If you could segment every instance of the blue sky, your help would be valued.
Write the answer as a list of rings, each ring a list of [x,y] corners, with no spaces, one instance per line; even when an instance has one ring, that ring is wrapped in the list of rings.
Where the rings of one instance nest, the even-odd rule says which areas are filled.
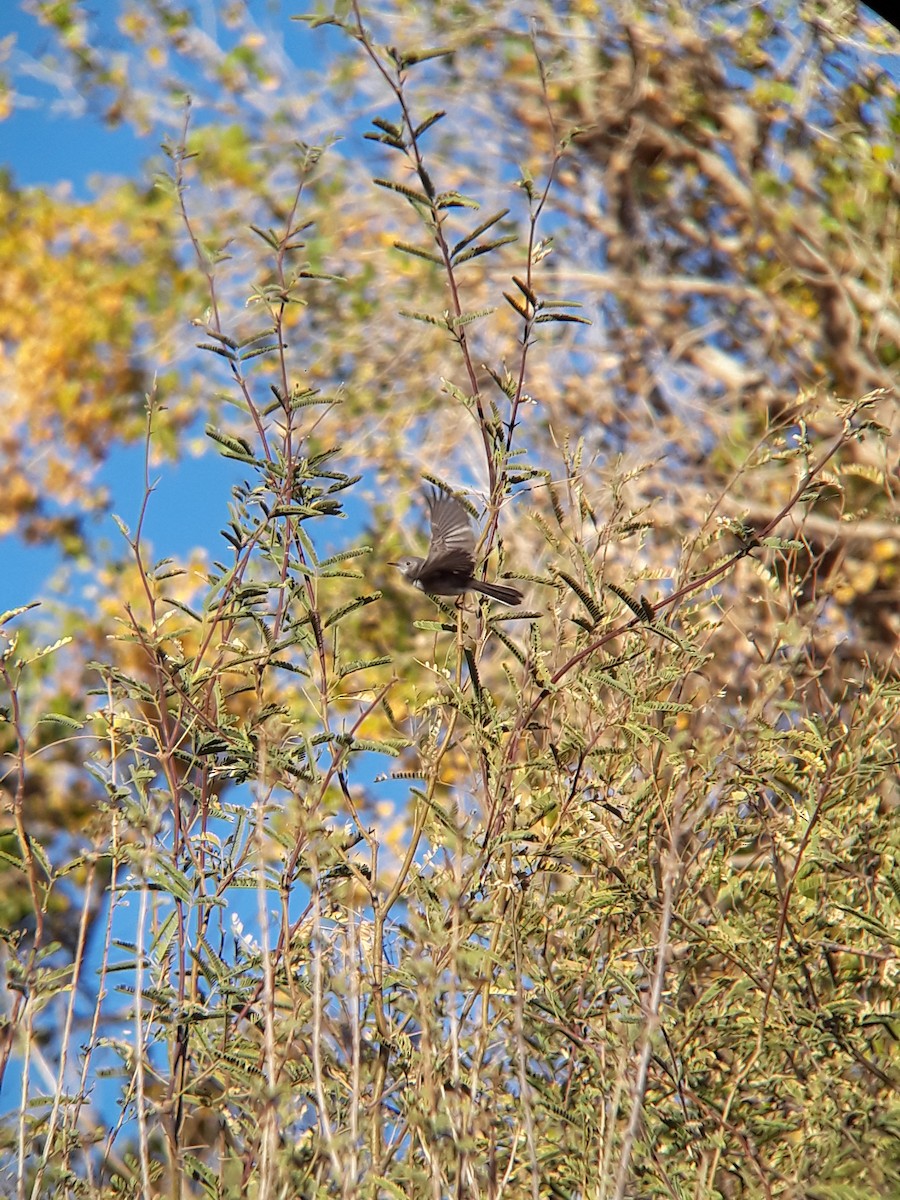
[[[53,188],[63,181],[70,181],[74,194],[85,197],[90,194],[88,180],[93,173],[136,174],[142,163],[156,148],[146,139],[139,139],[127,125],[111,130],[87,110],[79,118],[65,113],[63,99],[40,62],[42,57],[53,50],[53,41],[46,30],[20,6],[19,0],[6,0],[0,22],[0,37],[15,36],[13,59],[17,97],[13,114],[0,125],[0,161],[12,170],[16,184]],[[95,0],[92,6],[100,20],[109,21],[118,5],[109,0]]]
[[[9,171],[16,186],[53,190],[66,187],[77,198],[91,197],[93,177],[149,178],[159,165],[161,135],[140,136],[128,125],[110,128],[91,105],[81,103],[77,93],[59,85],[63,75],[48,68],[46,58],[58,54],[54,38],[25,10],[20,0],[1,0],[0,41],[13,37],[11,57],[4,65],[13,82],[15,97],[12,115],[0,123],[0,167]],[[157,482],[144,527],[155,557],[183,555],[196,546],[206,546],[215,558],[221,546],[218,531],[226,521],[230,487],[242,477],[240,467],[210,451],[203,458],[163,464],[152,472]],[[0,612],[47,596],[60,558],[52,548],[28,546],[14,535],[0,540]],[[118,449],[98,473],[97,482],[112,495],[112,509],[133,531],[140,511],[144,478],[143,447],[139,445]],[[251,0],[250,6],[264,26],[274,20],[290,51],[302,60],[311,44],[321,51],[323,35],[313,35],[264,0]],[[119,0],[92,0],[88,7],[92,20],[107,38],[115,38],[115,20],[122,7]],[[117,528],[109,517],[93,527],[92,535],[124,550]],[[78,586],[78,573],[56,581],[67,590]]]
[[[149,137],[140,138],[126,124],[112,130],[87,106],[80,115],[74,115],[40,62],[54,48],[50,35],[15,1],[6,5],[0,20],[0,38],[15,35],[12,64],[17,97],[12,115],[0,124],[0,165],[9,170],[16,185],[52,190],[66,185],[76,197],[91,195],[90,178],[95,175],[141,176],[145,162],[160,150]],[[162,468],[149,513],[148,533],[159,554],[165,541],[165,553],[182,553],[195,544],[209,544],[220,526],[233,469],[213,454],[205,459]],[[53,548],[28,546],[13,536],[0,540],[0,611],[43,597],[60,558]],[[143,447],[137,446],[119,450],[98,475],[98,483],[111,491],[114,511],[133,529],[138,516],[143,484]],[[92,7],[99,21],[111,22],[119,5],[112,0],[94,0]],[[112,522],[105,522],[93,533],[111,539],[120,537]],[[184,505],[185,490],[190,490],[192,503]]]

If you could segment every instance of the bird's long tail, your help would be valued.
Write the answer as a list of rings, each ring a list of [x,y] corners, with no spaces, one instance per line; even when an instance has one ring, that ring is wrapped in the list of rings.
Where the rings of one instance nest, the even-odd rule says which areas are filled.
[[[522,600],[522,593],[516,588],[495,583],[490,583],[482,581],[473,581],[470,585],[472,589],[504,604],[512,606],[519,604]]]

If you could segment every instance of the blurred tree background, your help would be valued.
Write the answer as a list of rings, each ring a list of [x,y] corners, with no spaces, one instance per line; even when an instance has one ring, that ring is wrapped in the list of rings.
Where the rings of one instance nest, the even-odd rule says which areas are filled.
[[[0,440],[0,532],[55,547],[92,585],[3,615],[0,847],[2,1189],[13,1196],[900,1197],[898,649],[900,579],[896,365],[900,352],[897,33],[860,6],[813,4],[497,2],[322,7],[300,19],[288,8],[120,0],[113,25],[73,0],[24,0],[46,29],[48,67],[105,119],[164,142],[154,176],[97,183],[89,201],[0,181],[0,376],[7,414]],[[409,589],[386,563],[422,547],[420,483],[424,475],[469,497],[488,573],[515,577],[527,597],[519,609],[437,602]],[[196,453],[200,442],[232,463],[234,490],[221,498],[222,538],[179,561],[143,536],[159,464]],[[143,441],[147,463],[144,508],[113,549],[96,536],[100,466]],[[21,100],[4,44],[4,114]]]

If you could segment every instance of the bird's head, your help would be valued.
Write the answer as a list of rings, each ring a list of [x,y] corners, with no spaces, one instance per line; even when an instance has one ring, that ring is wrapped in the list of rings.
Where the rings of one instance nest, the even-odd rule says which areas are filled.
[[[414,577],[422,562],[421,558],[411,556],[402,558],[399,560],[389,562],[388,564],[397,568],[404,577],[409,578]]]

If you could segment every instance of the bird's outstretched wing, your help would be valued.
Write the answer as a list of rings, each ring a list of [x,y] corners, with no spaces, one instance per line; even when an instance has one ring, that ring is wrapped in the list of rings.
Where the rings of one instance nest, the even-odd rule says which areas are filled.
[[[458,499],[446,492],[436,488],[425,494],[431,520],[431,542],[422,572],[446,571],[471,576],[474,569],[475,534],[465,508]]]

